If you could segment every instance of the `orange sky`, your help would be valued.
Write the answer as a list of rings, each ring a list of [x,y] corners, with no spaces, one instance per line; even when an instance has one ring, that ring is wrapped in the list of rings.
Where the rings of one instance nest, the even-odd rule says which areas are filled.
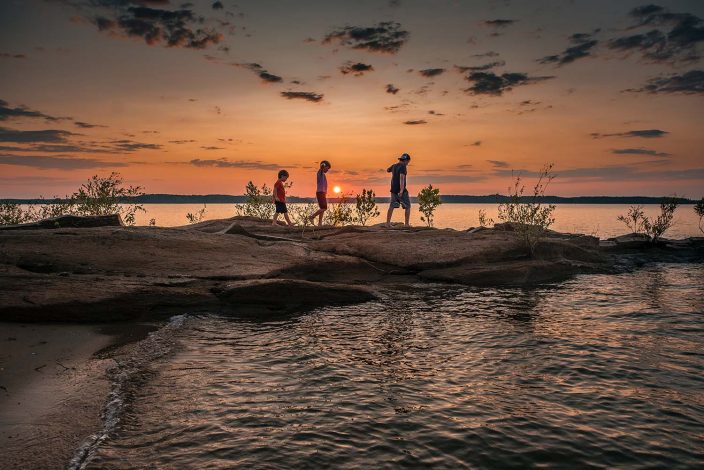
[[[687,34],[652,48],[643,47],[638,35],[652,30],[667,35],[683,24],[703,28],[704,3],[692,1],[663,1],[658,9],[633,1],[517,2],[402,1],[322,2],[224,2],[201,1],[188,8],[165,0],[54,0],[2,3],[0,9],[0,197],[54,196],[70,193],[86,178],[115,170],[150,193],[207,194],[241,194],[247,181],[273,184],[278,168],[288,168],[294,185],[291,195],[313,196],[316,166],[322,158],[332,161],[329,181],[352,193],[367,187],[384,196],[388,191],[386,168],[404,151],[412,155],[408,184],[413,193],[430,182],[445,194],[487,194],[506,191],[512,170],[528,174],[553,161],[558,176],[548,193],[560,195],[682,195],[699,199],[704,192],[702,40]]]

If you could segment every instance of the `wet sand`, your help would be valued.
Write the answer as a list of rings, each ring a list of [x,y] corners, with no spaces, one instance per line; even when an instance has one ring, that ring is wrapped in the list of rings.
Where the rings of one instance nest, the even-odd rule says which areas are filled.
[[[0,323],[0,429],[1,469],[44,469],[65,468],[84,439],[101,427],[101,413],[111,387],[105,371],[114,364],[105,351],[127,341],[145,336],[145,327],[111,326],[108,330],[103,326],[79,325]]]

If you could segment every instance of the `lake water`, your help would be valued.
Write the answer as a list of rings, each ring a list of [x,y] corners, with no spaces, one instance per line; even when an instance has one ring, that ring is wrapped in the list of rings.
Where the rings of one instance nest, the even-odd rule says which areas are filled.
[[[295,317],[258,321],[216,316],[180,316],[145,340],[131,358],[122,359],[113,374],[115,386],[104,434],[90,448],[82,467],[92,469],[171,468],[175,469],[442,468],[630,468],[704,468],[704,264],[660,264],[632,273],[616,275],[583,275],[569,281],[536,289],[452,287],[422,284],[386,292],[383,299],[355,306],[318,309]]]
[[[629,205],[587,205],[563,204],[557,206],[555,213],[556,222],[552,228],[557,231],[588,234],[606,238],[628,233],[626,226],[617,220],[618,216],[627,213]],[[488,217],[497,220],[497,204],[445,204],[438,207],[435,217],[435,226],[441,228],[452,228],[460,230],[479,225],[478,214],[480,209],[485,210]],[[195,213],[203,208],[203,204],[145,204],[146,213],[139,213],[137,217],[137,225],[147,225],[153,217],[158,226],[179,226],[187,224],[186,213]],[[665,235],[672,238],[683,238],[691,236],[703,236],[698,227],[698,219],[691,205],[684,205],[679,207],[675,215],[675,224]],[[206,206],[205,220],[232,217],[234,213],[234,204],[210,204]],[[659,213],[659,205],[647,205],[643,207],[647,216],[653,217]],[[411,225],[424,225],[414,204],[411,219]],[[376,223],[385,221],[387,205],[382,203],[379,207],[381,215],[370,223]],[[403,222],[403,210],[396,209],[393,220],[399,222]]]

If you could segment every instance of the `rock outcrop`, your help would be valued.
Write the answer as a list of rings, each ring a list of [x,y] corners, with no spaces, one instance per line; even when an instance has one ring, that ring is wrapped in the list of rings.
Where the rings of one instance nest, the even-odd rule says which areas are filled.
[[[607,272],[623,268],[595,237],[549,232],[535,248],[533,257],[528,257],[520,235],[506,227],[469,232],[446,229],[361,227],[276,227],[255,218],[237,217],[175,228],[110,226],[84,227],[89,222],[76,222],[80,228],[26,227],[32,230],[0,230],[0,320],[29,321],[111,321],[144,318],[162,318],[178,312],[214,312],[268,315],[334,304],[363,302],[374,298],[384,287],[428,281],[481,285],[527,285],[557,281],[579,273]]]

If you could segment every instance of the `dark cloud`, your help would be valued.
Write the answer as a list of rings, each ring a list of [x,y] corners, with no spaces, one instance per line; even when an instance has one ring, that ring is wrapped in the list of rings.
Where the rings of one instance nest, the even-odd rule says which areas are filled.
[[[429,110],[428,113],[429,114],[437,116],[444,116],[444,114],[436,111],[434,110]]]
[[[635,8],[630,12],[630,16],[635,20],[635,24],[629,29],[640,28],[654,28],[637,34],[614,38],[607,44],[610,49],[626,52],[639,52],[644,59],[653,62],[673,63],[697,61],[702,58],[697,49],[698,45],[704,42],[704,20],[694,15],[687,13],[673,13],[660,6],[650,4]]]
[[[647,129],[645,130],[634,130],[625,132],[617,133],[604,134],[598,133],[594,133],[590,134],[593,138],[616,137],[628,137],[651,138],[657,138],[662,137],[668,134],[669,132],[657,129]]]
[[[399,89],[392,84],[387,84],[385,90],[386,88],[386,92],[390,94],[394,94],[394,95],[398,93]]]
[[[673,170],[643,171],[631,166],[609,166],[605,167],[589,167],[557,171],[560,181],[570,180],[597,181],[601,182],[606,181],[665,181],[670,179],[675,180],[695,180],[704,179],[704,168],[693,168],[678,170]],[[524,176],[531,177],[539,176],[537,172],[525,170],[501,170],[497,169],[492,174],[496,176],[511,177],[518,173]]]
[[[654,150],[641,148],[626,148],[624,149],[615,149],[610,153],[617,155],[638,155],[647,156],[664,157],[668,157],[672,155],[664,152],[658,152]]]
[[[304,92],[288,91],[286,92],[281,92],[281,96],[288,99],[301,99],[313,102],[321,102],[324,96],[325,95],[312,92]]]
[[[206,19],[202,16],[196,14],[190,5],[183,5],[181,9],[171,9],[153,8],[147,5],[166,6],[171,3],[167,1],[133,0],[58,0],[73,7],[77,7],[84,17],[95,24],[99,31],[127,37],[134,37],[142,39],[148,45],[162,44],[167,47],[179,47],[201,49],[217,44],[222,40],[223,35],[212,28],[205,28]]]
[[[570,40],[574,45],[565,49],[561,54],[546,56],[537,61],[544,64],[554,63],[560,66],[571,63],[579,59],[590,56],[593,48],[598,44],[598,40],[594,39],[593,34],[589,33],[576,33],[570,36]]]
[[[472,57],[481,58],[487,58],[498,57],[500,54],[496,52],[492,51],[489,51],[485,53],[473,54]]]
[[[342,74],[352,74],[356,76],[360,76],[367,72],[374,70],[372,65],[361,63],[360,62],[356,63],[351,62],[347,62],[339,68]]]
[[[124,167],[129,165],[123,162],[107,162],[89,158],[85,159],[57,156],[34,156],[12,155],[0,155],[0,165],[10,165],[25,166],[42,169],[50,169],[69,170],[84,169],[101,168]]]
[[[405,121],[404,124],[409,125],[420,125],[427,124],[427,121],[425,120],[407,120],[409,121]]]
[[[158,144],[154,144],[142,143],[129,140],[116,140],[109,143],[116,151],[121,152],[130,153],[139,150],[157,150],[162,148],[162,146]]]
[[[87,128],[105,128],[108,127],[104,125],[92,124],[88,123],[79,121],[75,121],[74,123],[76,127],[89,129]]]
[[[215,1],[212,5],[212,8],[215,10],[220,10],[224,8],[224,6],[222,2],[218,0],[219,1]]]
[[[464,92],[474,95],[483,94],[499,96],[517,86],[526,85],[553,78],[552,76],[530,77],[526,74],[522,73],[505,73],[501,75],[494,74],[493,72],[472,72],[464,78],[474,84]]]
[[[485,64],[478,66],[461,66],[455,65],[455,69],[459,72],[464,73],[468,71],[484,71],[489,70],[496,67],[500,67],[506,65],[505,61],[501,60],[502,61],[497,61]]]
[[[447,70],[443,68],[431,68],[429,69],[420,70],[419,73],[423,76],[429,78],[441,75],[442,74]]]
[[[267,83],[278,83],[283,81],[282,77],[272,74],[263,68],[260,64],[256,63],[234,63],[235,66],[245,68],[251,71],[257,75],[262,80]]]
[[[478,140],[469,145],[474,146],[481,146],[482,142],[483,141]]]
[[[203,159],[194,159],[189,162],[192,166],[203,167],[229,168],[252,169],[277,170],[282,168],[280,165],[258,161],[247,161],[243,160],[237,161],[230,161],[224,157],[220,159],[205,160]]]
[[[69,120],[72,118],[62,117],[54,117],[35,110],[31,110],[24,106],[18,106],[14,107],[4,100],[0,100],[0,121],[4,121],[13,118],[39,118],[51,121]]]
[[[202,146],[199,148],[206,150],[222,150],[225,148],[213,146]]]
[[[507,168],[510,166],[508,162],[504,161],[494,160],[488,160],[486,161],[492,164],[494,168]]]
[[[672,74],[667,76],[652,78],[642,88],[624,90],[629,92],[663,93],[701,94],[704,93],[704,70],[692,70],[682,74]]]
[[[393,54],[397,53],[409,38],[409,33],[401,28],[401,24],[394,22],[380,22],[376,26],[368,27],[353,27],[347,26],[333,31],[326,35],[322,41],[324,44],[336,41],[341,45],[350,47],[354,49],[366,50],[372,52],[386,53]]]
[[[44,142],[59,143],[66,142],[67,138],[74,135],[80,135],[71,132],[60,130],[44,130],[24,131],[0,127],[0,142],[30,143],[37,142]]]
[[[27,55],[23,54],[22,54],[2,53],[0,53],[0,58],[9,59],[25,59]]]
[[[388,5],[392,8],[396,8],[401,6],[401,0],[389,0]]]
[[[488,20],[484,21],[484,24],[490,27],[495,28],[505,28],[514,24],[518,21],[517,20],[503,19],[496,19],[494,20]]]
[[[178,144],[193,143],[197,141],[195,140],[172,140],[168,143]]]

